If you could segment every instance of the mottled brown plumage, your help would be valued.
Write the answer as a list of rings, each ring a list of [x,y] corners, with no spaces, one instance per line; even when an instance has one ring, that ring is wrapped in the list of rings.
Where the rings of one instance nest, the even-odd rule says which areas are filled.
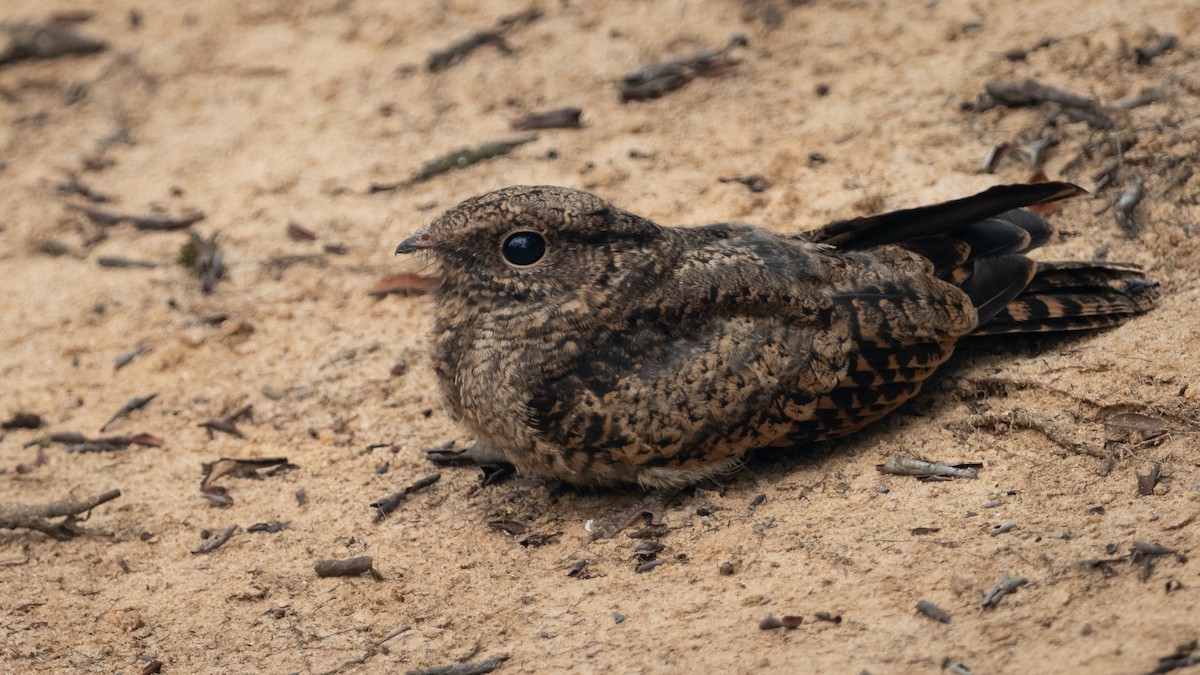
[[[436,294],[435,367],[451,410],[481,442],[527,472],[583,484],[683,485],[730,469],[754,448],[791,447],[852,432],[898,408],[948,358],[959,340],[973,333],[1060,331],[1113,325],[1154,305],[1158,292],[1133,265],[1033,262],[1023,254],[1051,235],[1042,218],[1020,208],[1082,193],[1067,183],[999,186],[963,200],[835,223],[804,235],[786,236],[744,225],[721,224],[692,228],[662,227],[584,192],[558,187],[513,187],[467,200],[397,247],[397,252],[427,251],[440,263],[442,280]]]

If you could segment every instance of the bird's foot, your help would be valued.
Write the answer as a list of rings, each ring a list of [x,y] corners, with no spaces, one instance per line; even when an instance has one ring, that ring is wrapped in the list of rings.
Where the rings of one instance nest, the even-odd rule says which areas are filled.
[[[457,450],[453,448],[455,442],[451,441],[441,446],[425,450],[426,458],[433,463],[442,466],[467,466],[472,465],[479,466],[483,473],[481,485],[485,486],[497,483],[515,474],[515,467],[504,456],[477,442],[466,448]]]
[[[614,517],[596,527],[592,533],[592,540],[610,538],[635,524],[645,516],[646,526],[628,535],[632,538],[654,538],[664,535],[669,529],[665,522],[666,507],[680,494],[681,490],[667,490],[655,489],[644,495],[630,508],[619,513]]]

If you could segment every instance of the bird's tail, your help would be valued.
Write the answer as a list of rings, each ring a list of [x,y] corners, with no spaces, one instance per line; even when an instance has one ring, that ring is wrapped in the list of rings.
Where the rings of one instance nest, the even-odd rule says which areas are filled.
[[[1036,272],[1026,288],[986,322],[981,321],[974,335],[1051,332],[1094,329],[1118,325],[1130,317],[1150,310],[1157,304],[1159,293],[1157,282],[1146,279],[1137,265],[1119,263],[1043,262],[1036,264]]]
[[[1116,325],[1157,305],[1158,284],[1145,278],[1139,266],[1123,263],[1035,262],[1024,254],[1047,242],[1053,232],[1042,217],[1024,207],[1048,203],[1086,193],[1079,187],[1066,183],[1039,183],[997,186],[973,196],[944,203],[834,223],[806,235],[809,240],[847,250],[862,250],[884,245],[898,245],[929,260],[937,276],[962,288],[975,305],[979,318],[975,334],[986,335],[1084,330]]]

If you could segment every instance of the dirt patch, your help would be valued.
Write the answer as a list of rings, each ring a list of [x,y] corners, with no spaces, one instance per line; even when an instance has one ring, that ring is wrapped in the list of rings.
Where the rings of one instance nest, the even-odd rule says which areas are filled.
[[[388,672],[510,656],[499,671],[897,672],[963,665],[977,672],[1145,672],[1196,637],[1200,525],[1200,244],[1195,170],[1200,147],[1199,18],[1181,3],[1049,0],[992,10],[964,1],[913,3],[730,1],[544,3],[540,17],[503,23],[529,6],[515,2],[204,2],[178,7],[113,0],[73,30],[108,43],[104,52],[0,65],[1,418],[29,410],[48,426],[0,431],[0,502],[37,503],[123,492],[74,525],[93,533],[63,541],[29,530],[0,530],[0,670],[19,672],[137,672],[157,658],[166,672]],[[834,219],[961,196],[997,183],[1029,180],[1031,148],[1051,178],[1075,181],[1095,192],[1051,216],[1061,234],[1040,257],[1136,261],[1163,284],[1162,307],[1120,328],[1080,339],[984,342],[958,356],[944,375],[902,413],[849,440],[786,457],[760,457],[724,483],[686,492],[666,509],[657,547],[626,535],[594,541],[588,531],[630,507],[640,494],[578,491],[513,479],[481,487],[478,469],[443,468],[440,480],[411,491],[382,522],[368,505],[434,473],[422,449],[469,442],[438,401],[427,353],[431,310],[421,294],[370,294],[387,275],[425,271],[390,254],[400,240],[461,199],[509,184],[548,183],[583,188],[666,225],[738,220],[789,232]],[[513,119],[566,106],[582,108],[582,129],[552,130],[471,166],[408,182],[429,162],[453,150],[514,139]],[[620,102],[622,77],[647,65],[726,46],[735,32],[748,40],[727,53],[737,64],[689,66],[690,83],[655,100]],[[1111,129],[1057,101],[1022,107],[979,105],[986,83],[1032,79],[1099,103]],[[138,224],[183,222],[202,212],[192,231],[216,239],[225,271],[210,294],[176,260],[190,232]],[[875,470],[894,456],[982,464],[978,478],[928,483]],[[90,453],[26,443],[61,432],[158,440]],[[9,0],[3,20],[43,20],[76,7],[54,0]],[[237,469],[201,488],[201,466],[225,458],[285,458],[289,464]],[[315,563],[367,555],[379,576],[318,578]],[[478,48],[429,73],[428,57],[481,30]],[[983,597],[1006,573],[1028,581],[985,610]],[[1109,209],[1141,176],[1141,202],[1119,218]],[[1002,142],[1017,148],[983,174],[984,157]],[[192,550],[234,525],[229,541],[207,553]],[[127,401],[156,397],[98,431]],[[948,624],[915,609],[922,599],[949,613]],[[719,179],[759,174],[767,189]],[[1180,36],[1171,49],[1146,57],[1164,35]],[[81,207],[137,218],[106,223]],[[1026,413],[1061,434],[1020,423]]]

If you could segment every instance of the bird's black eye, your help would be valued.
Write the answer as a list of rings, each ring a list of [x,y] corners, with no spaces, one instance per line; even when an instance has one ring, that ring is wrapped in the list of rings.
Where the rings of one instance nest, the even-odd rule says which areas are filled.
[[[517,266],[528,266],[537,262],[545,255],[546,247],[545,239],[539,234],[535,232],[522,231],[513,233],[506,238],[502,246],[502,252],[505,259],[510,263]]]

